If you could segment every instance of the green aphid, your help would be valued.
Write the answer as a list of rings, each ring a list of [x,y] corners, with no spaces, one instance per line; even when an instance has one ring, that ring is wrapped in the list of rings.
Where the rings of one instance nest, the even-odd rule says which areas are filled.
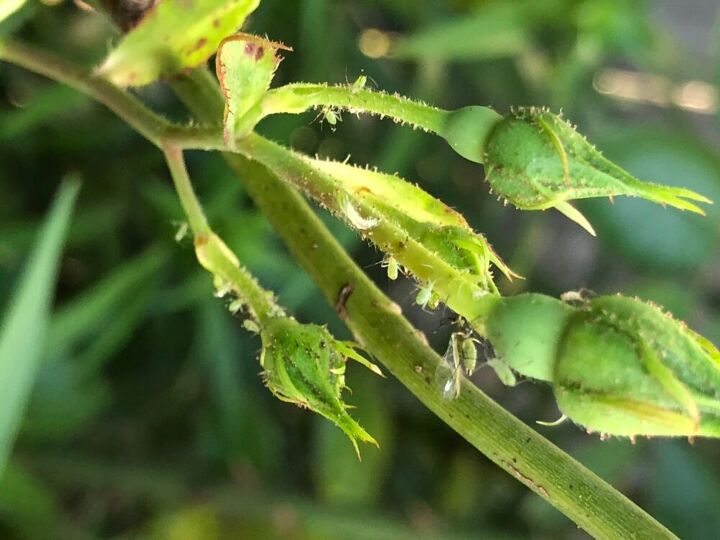
[[[338,109],[328,106],[322,108],[321,113],[322,118],[331,126],[335,127],[338,123],[342,121],[342,117]]]
[[[240,312],[243,308],[245,304],[244,300],[240,298],[237,298],[233,300],[228,304],[228,311],[232,314],[236,314]]]
[[[471,376],[475,371],[477,367],[478,357],[478,353],[476,345],[477,339],[462,333],[457,333],[458,335],[457,339],[459,342],[459,349],[461,362],[468,376]]]
[[[381,266],[387,269],[387,275],[389,279],[394,281],[398,278],[399,274],[399,264],[397,260],[391,255],[387,255],[383,260]]]
[[[455,399],[460,393],[463,369],[469,377],[473,374],[477,368],[478,354],[476,344],[478,340],[472,337],[472,329],[467,329],[462,331],[456,331],[452,333],[444,356],[436,371],[436,380],[442,396],[446,399]]]
[[[248,331],[254,334],[259,334],[261,330],[260,331],[260,326],[254,320],[250,319],[245,319],[242,323],[243,328]]]
[[[350,91],[354,94],[365,88],[368,79],[366,75],[362,74],[350,85]]]
[[[180,242],[184,240],[187,236],[189,232],[189,226],[187,222],[181,222],[179,225],[174,237],[175,242]]]
[[[424,309],[427,307],[434,310],[439,304],[439,298],[434,292],[434,281],[430,281],[419,288],[416,298],[416,302],[420,307]]]

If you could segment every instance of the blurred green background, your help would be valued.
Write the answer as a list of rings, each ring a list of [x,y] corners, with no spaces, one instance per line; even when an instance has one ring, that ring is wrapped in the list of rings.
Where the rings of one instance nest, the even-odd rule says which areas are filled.
[[[499,539],[586,538],[572,523],[472,449],[393,380],[381,380],[351,366],[348,377],[358,418],[381,443],[381,450],[365,446],[361,464],[340,431],[311,414],[273,399],[258,377],[259,340],[248,334],[212,295],[211,279],[196,265],[188,241],[173,240],[181,215],[160,153],[102,107],[75,92],[7,64],[0,64],[0,305],[5,307],[53,194],[64,176],[78,175],[84,181],[63,259],[45,357],[9,466],[0,482],[0,538],[163,538],[183,540],[230,538],[368,539],[478,538]],[[246,28],[294,47],[278,71],[277,84],[296,81],[353,82],[363,71],[375,86],[449,108],[485,103],[503,112],[513,105],[547,105],[561,110],[608,155],[641,178],[688,186],[720,202],[720,141],[718,135],[718,7],[716,1],[550,0],[490,2],[478,0],[264,0]],[[406,176],[463,213],[525,280],[501,284],[507,294],[530,290],[556,295],[582,286],[600,293],[620,292],[658,301],[716,343],[720,342],[719,207],[713,207],[706,219],[632,200],[598,201],[580,205],[599,230],[598,240],[554,212],[521,213],[496,202],[482,180],[482,168],[461,159],[438,139],[375,119],[345,115],[335,129],[311,115],[268,118],[259,130],[304,152],[378,166]],[[720,442],[675,440],[600,441],[567,424],[536,428],[624,492],[685,540],[720,537]],[[241,185],[215,154],[190,154],[189,167],[215,228],[262,281],[303,321],[325,322],[340,337],[348,333],[242,191]],[[107,20],[69,1],[31,2],[0,28],[89,66],[99,63],[117,37]],[[388,281],[376,252],[335,221],[323,216],[360,265],[395,299],[441,353],[448,342],[450,312],[424,313],[413,306],[413,283]],[[549,387],[528,383],[505,389],[488,368],[473,376],[476,383],[526,423],[558,417]],[[180,121],[188,116],[165,86],[142,88],[140,96],[155,108]]]

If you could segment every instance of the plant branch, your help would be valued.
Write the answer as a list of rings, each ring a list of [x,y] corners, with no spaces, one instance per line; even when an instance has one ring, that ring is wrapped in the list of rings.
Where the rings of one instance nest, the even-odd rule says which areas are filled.
[[[188,219],[190,227],[194,235],[205,235],[211,232],[210,228],[201,205],[195,193],[186,168],[182,151],[171,146],[164,146],[164,152],[174,185],[184,211]]]
[[[156,146],[161,146],[163,135],[173,127],[168,121],[146,108],[140,101],[103,79],[94,77],[79,66],[49,52],[41,51],[14,41],[0,41],[0,58],[18,65],[83,92],[109,108]]]
[[[385,296],[352,260],[298,193],[259,164],[226,152],[225,158],[240,177],[246,189],[283,239],[294,256],[312,277],[328,301],[337,307],[342,292],[350,286],[353,292],[339,311],[360,343],[383,363],[421,402],[486,456],[597,538],[671,539],[676,537],[653,518],[593,473],[507,412],[467,380],[463,380],[459,399],[444,400],[435,385],[434,374],[441,359],[401,314],[398,306]],[[172,87],[200,119],[207,122],[222,114],[223,102],[215,82],[206,70],[196,70],[190,77],[175,82]]]
[[[196,196],[187,171],[182,151],[171,146],[164,146],[163,151],[180,201],[193,233],[196,256],[202,266],[220,280],[220,290],[228,289],[246,306],[253,319],[262,324],[274,316],[285,315],[281,307],[276,303],[272,294],[261,287],[251,274],[240,264],[237,258],[220,237],[212,231],[203,212],[202,207]]]
[[[279,87],[268,92],[262,100],[262,117],[280,113],[298,114],[312,108],[321,107],[331,107],[348,110],[352,113],[362,112],[391,118],[398,122],[407,123],[426,131],[438,133],[443,129],[448,112],[426,104],[406,98],[350,85],[334,85],[298,83]]]
[[[334,304],[362,345],[382,361],[387,367],[421,402],[486,456],[570,518],[595,538],[671,539],[674,535],[641,509],[604,481],[503,409],[467,380],[462,380],[460,396],[455,400],[444,400],[435,385],[434,374],[441,359],[401,314],[398,306],[385,296],[351,259],[299,194],[261,165],[237,155],[225,154],[228,163],[237,171],[249,193],[274,226],[298,261],[314,279],[329,302]],[[61,59],[20,46],[4,43],[0,49],[0,57],[83,91],[106,105],[156,145],[162,146],[164,139],[174,128],[162,118],[147,110],[136,100],[108,83],[88,76],[81,70]],[[176,81],[173,85],[180,96],[202,121],[215,124],[222,114],[223,101],[215,83],[206,70],[198,70],[191,77]]]

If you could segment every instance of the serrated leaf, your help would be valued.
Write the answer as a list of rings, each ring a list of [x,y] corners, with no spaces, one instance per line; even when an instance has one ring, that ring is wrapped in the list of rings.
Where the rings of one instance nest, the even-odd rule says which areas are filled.
[[[98,69],[97,74],[120,86],[142,86],[158,79],[201,64],[213,54],[222,40],[240,27],[246,18],[259,5],[259,0],[163,0],[134,28],[110,54]]]
[[[346,388],[345,379],[346,359],[353,359],[377,373],[375,366],[351,349],[353,356],[347,356],[348,345],[335,339],[325,327],[312,324],[301,324],[290,317],[273,317],[264,322],[261,331],[263,346],[260,362],[264,370],[262,374],[265,384],[278,399],[306,408],[330,420],[347,435],[360,458],[357,440],[377,445],[376,441],[347,412],[348,407],[342,398],[342,392]]]
[[[0,332],[0,473],[4,469],[30,394],[41,359],[47,328],[50,308],[60,253],[76,196],[79,189],[79,181],[72,180],[63,183],[43,226],[37,243],[6,312]]]
[[[441,302],[469,320],[477,319],[483,309],[478,299],[498,292],[492,276],[492,264],[511,278],[514,274],[497,255],[484,237],[471,229],[459,214],[417,187],[400,178],[344,163],[314,159],[286,149],[255,134],[250,134],[239,144],[241,152],[266,166],[281,178],[314,198],[393,259],[393,273],[402,269],[415,278],[422,286],[416,302],[432,307]]]

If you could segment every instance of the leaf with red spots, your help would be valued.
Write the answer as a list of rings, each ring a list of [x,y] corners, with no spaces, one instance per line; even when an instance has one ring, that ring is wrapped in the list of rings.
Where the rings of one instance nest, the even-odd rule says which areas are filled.
[[[255,125],[262,115],[261,100],[268,90],[277,67],[282,59],[278,54],[278,49],[293,50],[285,45],[247,34],[239,34],[226,38],[220,45],[216,59],[216,69],[225,99],[224,136],[227,146],[233,148],[235,138],[249,132]]]

